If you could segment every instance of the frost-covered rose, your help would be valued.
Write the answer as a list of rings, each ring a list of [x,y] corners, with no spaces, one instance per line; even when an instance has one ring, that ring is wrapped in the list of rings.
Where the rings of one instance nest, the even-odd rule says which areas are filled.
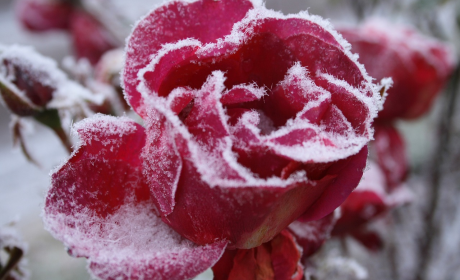
[[[73,7],[70,3],[70,1],[42,0],[21,0],[16,2],[17,17],[24,27],[31,31],[38,32],[56,29],[66,30],[69,29],[69,19],[73,10]]]
[[[363,178],[358,186],[350,195],[340,207],[342,215],[335,225],[331,234],[342,237],[349,235],[356,239],[371,250],[375,250],[381,248],[383,242],[378,233],[369,229],[370,224],[374,221],[383,216],[390,210],[412,200],[412,194],[405,183],[405,179],[409,169],[406,148],[402,137],[396,128],[389,124],[377,124],[375,127],[374,140],[370,146],[370,151],[372,160],[368,165],[368,170],[364,173]]]
[[[405,203],[409,202],[412,198],[412,194],[403,182],[392,186],[388,184],[388,180],[380,165],[370,160],[368,166],[368,170],[364,173],[363,178],[358,186],[348,197],[340,207],[341,215],[334,227],[332,231],[332,235],[343,237],[347,235],[351,236],[362,243],[363,245],[372,250],[380,249],[383,243],[378,232],[369,229],[370,223],[381,217],[390,210]]]
[[[89,60],[92,65],[96,64],[103,54],[107,51],[118,47],[119,43],[111,32],[104,26],[91,14],[85,11],[77,1],[55,0],[19,0],[17,3],[17,16],[22,25],[29,30],[35,32],[47,31],[57,29],[68,31],[72,37],[74,53],[77,58],[85,58]]]
[[[133,107],[146,121],[147,144],[143,152],[144,171],[164,222],[189,239],[199,244],[208,244],[214,240],[227,239],[233,248],[251,248],[269,240],[300,215],[305,214],[311,219],[318,219],[328,214],[342,202],[359,181],[367,153],[366,144],[371,136],[371,122],[376,113],[377,97],[369,78],[347,49],[347,45],[330,26],[319,18],[305,14],[286,16],[258,6],[245,14],[251,3],[247,1],[201,1],[188,4],[177,2],[161,7],[141,20],[134,30],[128,42],[124,78],[126,96]],[[234,21],[246,14],[245,18],[233,25]],[[216,16],[225,10],[225,17]]]
[[[226,249],[252,249],[274,241],[287,226],[301,215],[304,221],[320,219],[333,211],[358,184],[366,163],[368,142],[372,136],[371,124],[380,102],[377,88],[350,52],[348,44],[323,19],[303,13],[286,16],[266,9],[258,3],[243,0],[203,1],[174,1],[159,7],[140,21],[129,38],[123,75],[125,94],[132,107],[145,121],[145,128],[125,118],[96,117],[78,124],[76,128],[81,140],[80,146],[67,163],[54,172],[45,207],[45,221],[50,231],[67,245],[72,255],[89,257],[91,271],[102,279],[167,278],[183,279],[192,276],[213,265]]]
[[[77,58],[87,58],[92,64],[96,64],[104,53],[117,47],[118,43],[114,37],[98,20],[88,13],[77,9],[71,14],[70,21],[70,31],[73,41],[74,51]]]
[[[49,58],[43,56],[30,47],[15,45],[8,46],[0,45],[0,91],[1,101],[15,114],[19,116],[35,116],[40,113],[49,110],[65,108],[69,108],[83,104],[85,100],[96,103],[101,103],[101,98],[93,94],[79,84],[69,79],[65,73],[59,69],[55,61]]]
[[[433,101],[444,85],[453,69],[454,61],[453,53],[450,48],[441,42],[424,36],[412,29],[396,25],[380,20],[372,20],[357,28],[344,28],[339,31],[352,45],[352,51],[359,54],[359,61],[365,65],[366,69],[372,77],[379,79],[386,77],[391,77],[394,83],[386,98],[383,110],[379,112],[379,120],[392,120],[396,118],[411,119],[418,118],[429,109]]]

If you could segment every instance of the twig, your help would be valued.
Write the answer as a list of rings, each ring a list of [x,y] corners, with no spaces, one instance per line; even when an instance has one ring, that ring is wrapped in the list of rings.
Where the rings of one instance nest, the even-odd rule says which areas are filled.
[[[7,263],[2,269],[0,272],[0,280],[6,280],[11,271],[14,269],[21,259],[23,255],[23,251],[17,247],[13,247],[9,252],[9,259]]]

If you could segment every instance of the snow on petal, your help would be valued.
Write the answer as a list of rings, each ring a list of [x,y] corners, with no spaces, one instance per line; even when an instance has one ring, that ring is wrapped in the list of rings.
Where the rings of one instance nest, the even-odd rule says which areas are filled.
[[[138,114],[144,115],[139,107],[143,102],[136,88],[138,83],[136,79],[138,71],[146,66],[150,61],[150,56],[161,48],[163,44],[170,43],[189,38],[194,38],[204,43],[212,42],[230,33],[234,24],[243,18],[248,10],[252,8],[257,1],[241,0],[217,1],[209,0],[190,2],[184,1],[175,1],[164,4],[151,13],[147,15],[138,23],[130,37],[126,49],[126,65],[123,71],[123,81],[128,101]]]
[[[90,272],[98,279],[187,279],[197,275],[213,265],[218,260],[225,249],[227,242],[223,240],[206,246],[199,246],[185,239],[161,221],[157,215],[153,199],[142,173],[141,151],[146,141],[145,131],[142,127],[126,118],[117,118],[98,115],[77,124],[75,129],[82,139],[80,145],[68,161],[52,174],[52,186],[47,196],[43,215],[46,227],[56,238],[62,240],[72,256],[88,258]]]

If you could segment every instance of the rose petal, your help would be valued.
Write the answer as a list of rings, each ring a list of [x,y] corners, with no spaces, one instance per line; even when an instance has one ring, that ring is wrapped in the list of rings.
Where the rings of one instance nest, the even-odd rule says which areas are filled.
[[[73,12],[70,18],[70,30],[73,38],[76,55],[79,58],[87,58],[93,65],[96,64],[104,53],[109,50],[117,47],[117,43],[113,36],[94,18],[89,14],[76,10],[78,11]]]
[[[225,239],[230,241],[229,248],[251,248],[269,240],[278,233],[305,210],[320,194],[322,186],[329,183],[327,179],[316,182],[315,187],[306,182],[293,183],[287,186],[277,187],[277,182],[270,186],[270,181],[266,181],[265,185],[249,186],[220,187],[215,182],[216,187],[210,187],[202,178],[195,165],[185,140],[176,141],[178,149],[183,157],[183,167],[175,198],[176,204],[182,207],[175,207],[174,211],[162,219],[170,226],[189,239],[199,244],[205,244],[216,239]],[[206,203],[203,203],[203,197],[206,197]]]
[[[252,2],[247,0],[236,0],[222,1],[204,0],[191,3],[177,1],[171,2],[162,6],[147,16],[137,25],[130,38],[127,48],[126,66],[123,72],[123,78],[127,99],[136,112],[138,112],[143,117],[144,113],[140,107],[143,102],[139,93],[136,88],[138,83],[136,79],[138,71],[147,65],[150,60],[150,56],[160,49],[163,44],[177,41],[188,38],[194,38],[204,43],[212,42],[230,33],[234,24],[243,18],[247,11],[253,7]]]
[[[318,199],[301,218],[304,221],[308,221],[320,219],[330,213],[344,201],[358,184],[362,176],[365,166],[368,153],[367,146],[364,146],[358,154],[337,162],[327,172],[328,176],[336,175],[337,176],[334,180],[322,194]]]
[[[69,21],[70,15],[73,9],[72,5],[66,2],[47,1],[27,0],[17,1],[17,12],[20,22],[28,29],[35,32],[46,31],[54,29],[63,29],[65,30],[69,28]]]
[[[388,186],[390,191],[402,183],[407,175],[409,168],[406,149],[404,140],[396,128],[390,125],[381,125],[375,124],[375,140],[372,146],[375,149],[378,163],[385,175]]]
[[[358,241],[367,248],[372,251],[378,251],[382,249],[383,249],[384,243],[381,236],[377,233],[373,231],[361,230],[357,230],[352,233],[352,237]]]
[[[146,142],[142,156],[144,163],[144,171],[145,177],[158,205],[158,210],[165,214],[169,214],[173,211],[175,204],[174,198],[182,166],[181,158],[173,141],[171,141],[170,134],[173,133],[171,127],[166,121],[165,117],[154,110],[150,110],[146,131],[148,132]]]
[[[381,214],[388,209],[383,199],[375,192],[366,190],[362,191],[353,192],[341,206],[342,214],[341,218],[337,222],[332,233],[335,235],[339,235],[352,232],[370,221],[377,216]]]
[[[224,257],[212,268],[214,273],[214,279],[219,280],[237,280],[241,279],[266,280],[298,280],[303,279],[303,267],[300,262],[301,250],[297,245],[293,236],[285,229],[272,240],[257,247],[250,249],[246,249],[228,250],[224,253]]]
[[[364,173],[363,178],[357,187],[340,207],[342,215],[335,225],[333,232],[334,235],[340,235],[351,234],[358,229],[362,229],[365,225],[391,208],[407,202],[410,196],[407,191],[405,185],[399,185],[390,191],[386,182],[384,173],[380,166],[372,161],[368,163],[368,170]]]
[[[305,68],[296,63],[293,67],[290,68],[286,76],[272,92],[264,100],[264,107],[274,121],[276,126],[284,125],[288,119],[293,119],[297,114],[303,110],[308,112],[302,112],[302,119],[308,119],[310,122],[318,124],[324,113],[329,107],[331,94],[320,87],[316,85]],[[314,118],[313,110],[315,107],[317,112]],[[326,106],[320,106],[324,103]]]
[[[146,137],[142,127],[126,118],[114,118],[100,115],[77,124],[76,129],[81,138],[81,145],[68,161],[52,175],[52,187],[47,196],[44,212],[44,220],[47,228],[57,238],[65,243],[71,255],[89,258],[89,268],[94,276],[101,279],[187,279],[195,276],[210,267],[218,260],[225,249],[227,242],[221,241],[205,246],[199,246],[183,238],[162,222],[155,214],[155,207],[147,185],[143,179],[141,153]]]
[[[326,240],[330,237],[331,232],[337,220],[337,216],[335,212],[334,212],[321,219],[314,221],[305,222],[299,219],[290,224],[288,228],[291,233],[293,234],[296,239],[296,241],[303,249],[302,258],[305,259],[309,257],[318,251]]]
[[[296,242],[294,237],[286,230],[284,230],[270,242],[272,248],[271,253],[272,263],[275,276],[275,279],[293,279],[299,280],[303,278],[303,268],[300,262],[300,258],[302,254]]]
[[[246,102],[256,101],[262,98],[266,93],[265,89],[260,88],[250,85],[237,85],[227,92],[223,93],[222,97],[220,100],[223,105],[227,105],[227,109],[231,104],[248,103]]]
[[[386,120],[391,120],[396,118],[413,119],[421,116],[430,108],[433,101],[444,85],[453,69],[455,60],[451,49],[444,44],[431,38],[426,37],[411,29],[393,24],[382,20],[373,20],[365,23],[359,28],[345,28],[340,31],[345,38],[351,43],[353,51],[359,54],[359,59],[366,67],[370,75],[378,79],[389,77],[393,79],[394,84],[388,91],[383,110],[379,114],[379,119]]]
[[[331,161],[357,153],[364,143],[368,141],[371,134],[371,118],[376,115],[376,104],[369,84],[365,84],[365,75],[349,54],[345,53],[338,43],[333,44],[318,37],[317,45],[333,49],[336,55],[331,56],[341,63],[340,70],[332,75],[321,67],[337,68],[336,64],[327,58],[320,67],[310,74],[306,73],[305,67],[309,67],[310,52],[295,43],[289,43],[292,38],[277,37],[276,26],[284,21],[310,21],[303,19],[284,18],[277,14],[267,18],[263,18],[264,11],[256,9],[249,14],[243,22],[237,25],[232,34],[217,44],[209,44],[202,46],[182,41],[173,46],[165,47],[157,53],[159,57],[153,59],[151,64],[143,70],[145,74],[141,75],[141,88],[145,89],[145,95],[152,95],[166,96],[177,87],[190,87],[198,90],[208,78],[212,71],[217,70],[226,71],[225,87],[230,88],[240,85],[255,84],[260,88],[281,85],[267,93],[266,97],[254,101],[239,103],[235,101],[229,108],[231,124],[244,113],[244,109],[255,109],[260,115],[259,127],[262,133],[269,134],[302,110],[301,115],[280,134],[286,134],[292,129],[298,129],[297,123],[305,122],[310,118],[316,126],[315,133],[316,137],[299,138],[295,145],[278,145],[263,143],[264,149],[270,148],[279,156],[298,161]],[[321,27],[308,24],[310,29],[303,30],[303,35],[314,36],[327,32]],[[195,47],[184,55],[173,55],[175,63],[170,63],[172,58],[168,58],[176,47],[182,51],[192,45]],[[329,108],[328,98],[334,106]],[[309,83],[308,90],[305,90],[305,83]],[[264,125],[271,122],[273,127]],[[240,104],[241,108],[236,108],[235,104]],[[315,150],[313,154],[306,149]],[[225,103],[230,104],[226,96]]]

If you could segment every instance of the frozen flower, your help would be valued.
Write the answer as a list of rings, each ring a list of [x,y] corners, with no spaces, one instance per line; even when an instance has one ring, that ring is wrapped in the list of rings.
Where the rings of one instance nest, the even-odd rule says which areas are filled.
[[[71,14],[70,21],[70,31],[72,35],[75,54],[77,58],[87,58],[93,65],[97,63],[103,54],[107,51],[117,47],[118,43],[113,35],[95,18],[88,13],[77,9]]]
[[[61,0],[21,0],[17,2],[17,15],[20,22],[30,31],[37,32],[59,29],[69,32],[72,36],[74,52],[77,58],[87,58],[92,65],[96,64],[103,54],[107,51],[116,48],[119,44],[114,35],[91,14],[87,12],[76,2]]]
[[[363,179],[358,186],[350,195],[340,207],[341,215],[334,227],[332,231],[333,235],[342,237],[346,235],[350,235],[371,250],[376,250],[382,248],[383,242],[378,233],[368,229],[369,223],[386,213],[393,208],[401,205],[410,201],[413,196],[402,181],[396,186],[389,187],[385,174],[378,164],[370,160],[368,170],[363,174]]]
[[[58,29],[67,30],[69,27],[69,19],[73,9],[72,5],[69,2],[52,0],[22,0],[17,2],[17,15],[21,23],[29,30],[37,32]]]
[[[321,219],[312,221],[304,221],[303,217],[301,217],[289,225],[288,230],[293,234],[296,239],[296,241],[302,248],[302,258],[304,262],[319,250],[327,239],[329,239],[334,226],[340,216],[340,212],[341,211],[337,210],[332,213],[328,215]]]
[[[87,103],[97,104],[101,104],[103,97],[92,93],[81,85],[69,79],[64,72],[59,69],[55,61],[43,56],[36,52],[32,48],[17,45],[7,46],[0,45],[0,94],[2,103],[14,114],[21,117],[32,117],[41,123],[52,129],[58,136],[69,151],[70,149],[70,143],[61,125],[60,110],[81,111],[88,115],[92,113],[87,107]],[[13,122],[12,127],[16,139],[20,141],[24,154],[30,159],[32,159],[25,148],[17,120]]]
[[[275,242],[285,228],[301,215],[304,222],[320,219],[329,214],[344,201],[361,179],[367,156],[367,144],[373,133],[371,125],[380,104],[380,93],[348,49],[348,45],[323,19],[303,13],[286,16],[266,9],[258,3],[242,0],[204,1],[173,1],[157,8],[138,23],[128,41],[123,79],[126,97],[132,107],[145,121],[145,128],[127,119],[98,116],[79,123],[76,128],[82,142],[69,160],[52,174],[52,186],[47,197],[44,216],[48,229],[68,246],[71,255],[89,257],[91,273],[102,279],[183,279],[194,276],[215,264],[226,250],[264,250]],[[296,269],[283,271],[287,277],[297,277]]]
[[[391,77],[394,83],[386,98],[383,109],[379,114],[379,120],[393,120],[398,118],[407,119],[414,119],[419,117],[429,110],[433,101],[443,87],[453,69],[455,60],[452,50],[445,44],[436,40],[422,35],[412,29],[391,24],[382,20],[372,20],[357,28],[344,28],[339,31],[352,45],[352,51],[359,54],[359,61],[365,65],[366,69],[372,77],[379,79],[386,77]]]
[[[59,69],[55,61],[39,54],[33,48],[18,45],[6,46],[0,45],[0,93],[4,104],[15,114],[19,116],[34,116],[46,110],[68,108],[77,105],[83,105],[84,100],[96,103],[101,103],[101,97],[92,93],[77,83],[70,80],[63,71]]]

